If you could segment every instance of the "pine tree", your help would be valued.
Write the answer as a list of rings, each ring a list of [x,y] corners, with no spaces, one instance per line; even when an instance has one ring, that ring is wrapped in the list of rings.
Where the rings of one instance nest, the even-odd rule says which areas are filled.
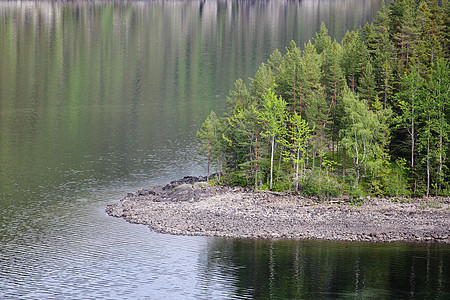
[[[396,28],[392,34],[395,41],[398,54],[398,61],[399,75],[402,75],[406,71],[409,66],[410,61],[418,41],[418,36],[419,32],[417,27],[415,13],[414,9],[416,5],[413,0],[406,0],[402,1],[397,1],[393,3],[401,3],[401,6],[397,5],[394,7],[398,7],[398,11],[402,14],[394,20],[391,14],[391,23],[395,23]],[[389,8],[393,9],[393,5]]]
[[[197,138],[199,142],[199,149],[201,153],[206,153],[207,157],[207,166],[208,164],[207,173],[207,180],[209,180],[210,172],[210,167],[211,161],[217,158],[219,159],[219,170],[220,168],[220,158],[217,150],[219,149],[219,136],[222,134],[219,131],[220,122],[216,115],[214,111],[211,111],[210,114],[202,125],[199,131],[197,131]]]
[[[332,43],[331,38],[328,34],[328,30],[323,22],[322,22],[318,33],[316,33],[316,37],[313,39],[314,43],[314,45],[318,54],[320,54],[327,49],[329,49]]]
[[[250,90],[253,97],[255,97],[255,101],[259,104],[263,101],[263,96],[269,89],[273,89],[275,82],[275,77],[273,72],[267,64],[262,63],[250,85]]]
[[[360,82],[360,86],[358,88],[358,93],[361,99],[363,99],[367,100],[369,106],[370,105],[371,105],[374,100],[376,94],[375,91],[376,85],[375,80],[375,76],[373,72],[373,68],[371,63],[368,61],[365,66],[362,75]]]
[[[337,138],[340,126],[342,112],[340,102],[342,91],[346,85],[344,75],[341,66],[342,57],[343,51],[341,45],[335,41],[334,41],[329,49],[326,49],[322,52],[322,56],[327,58],[327,60],[323,60],[322,69],[322,83],[327,101],[330,109],[331,126],[330,133],[332,140],[332,149],[335,150],[335,142]]]
[[[376,44],[376,48],[374,54],[374,66],[376,77],[377,86],[380,87],[379,94],[384,103],[384,107],[386,107],[389,99],[392,95],[392,91],[395,79],[393,74],[396,74],[396,64],[395,59],[396,57],[395,48],[390,36],[389,15],[389,11],[383,2],[380,10],[374,23],[374,28]]]
[[[365,45],[361,40],[357,32],[352,31],[352,32],[347,31],[347,32],[342,41],[343,52],[342,63],[342,68],[344,72],[345,76],[347,80],[347,84],[354,93],[358,84],[359,78],[361,76],[363,63],[367,60],[368,55],[368,51]]]
[[[418,70],[421,76],[427,80],[431,79],[431,74],[435,61],[440,57],[444,57],[443,45],[445,45],[445,31],[444,27],[445,21],[443,9],[437,5],[436,0],[432,0],[429,5],[424,1],[421,2],[417,10],[418,25],[418,36],[419,34],[416,50],[414,53],[415,64],[420,68]]]
[[[382,93],[382,98],[384,102],[384,108],[387,108],[388,101],[391,97],[393,92],[394,85],[393,80],[394,82],[394,76],[392,67],[391,63],[387,60],[383,63],[382,68],[380,74]]]
[[[286,101],[291,112],[296,111],[302,112],[304,108],[304,90],[305,75],[304,62],[300,50],[296,45],[294,41],[291,41],[290,45],[287,49],[287,52],[283,58],[283,59],[276,71],[275,81],[276,85],[275,91],[279,95]]]

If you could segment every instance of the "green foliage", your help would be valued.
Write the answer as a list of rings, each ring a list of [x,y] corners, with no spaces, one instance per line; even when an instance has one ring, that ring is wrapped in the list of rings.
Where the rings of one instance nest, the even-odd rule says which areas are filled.
[[[361,99],[366,99],[369,105],[374,101],[375,97],[375,87],[376,89],[375,76],[373,70],[372,64],[368,60],[366,64],[364,67],[362,74],[358,91],[359,94]]]
[[[410,171],[408,167],[407,162],[405,158],[399,158],[394,162],[390,162],[390,172],[391,176],[389,178],[388,189],[385,193],[389,196],[410,196],[411,194],[408,183],[408,178]]]
[[[200,155],[206,154],[208,162],[208,169],[207,180],[209,180],[210,170],[210,165],[211,161],[217,159],[218,161],[217,167],[220,174],[221,170],[220,158],[222,154],[222,147],[223,145],[221,127],[222,124],[219,120],[213,110],[210,114],[202,125],[199,131],[197,131],[197,137],[199,144]]]
[[[367,192],[362,189],[358,187],[357,187],[349,190],[348,194],[351,199],[353,199],[353,201],[351,202],[355,203],[355,201],[359,201],[365,197],[367,196]]]
[[[342,146],[346,148],[351,156],[356,174],[354,188],[358,185],[359,179],[363,176],[360,172],[364,169],[374,170],[380,167],[384,158],[384,147],[387,141],[388,136],[387,131],[388,124],[386,123],[390,113],[387,109],[378,113],[367,109],[368,106],[366,101],[358,99],[348,88],[344,93],[343,101],[344,105],[344,126],[340,133]]]
[[[299,192],[306,196],[317,196],[322,200],[326,199],[330,199],[332,197],[336,197],[340,195],[340,186],[335,178],[326,178],[320,175],[320,173],[317,169],[309,172],[302,178],[299,183]]]
[[[260,134],[263,138],[269,138],[271,146],[270,161],[270,189],[272,189],[273,179],[273,164],[275,148],[275,143],[278,142],[285,133],[286,127],[285,115],[286,103],[281,97],[276,97],[273,91],[272,92],[269,88],[268,92],[263,95],[263,108],[259,111],[255,109],[257,116],[258,121],[262,126],[262,130]]]
[[[230,186],[240,186],[244,187],[248,186],[248,183],[245,177],[238,173],[239,172],[233,171],[235,172],[228,172],[224,177],[223,181],[225,185]]]
[[[284,135],[281,140],[281,143],[285,146],[284,150],[281,155],[285,161],[292,161],[295,167],[295,176],[293,180],[295,184],[295,190],[298,191],[298,184],[300,172],[303,172],[300,169],[300,165],[304,166],[307,147],[311,136],[310,134],[311,130],[306,122],[299,114],[295,113],[288,120],[288,125]]]
[[[210,114],[198,133],[201,154],[218,169],[225,171],[225,183],[231,185],[246,185],[261,189],[297,191],[306,195],[320,196],[321,200],[344,192],[357,199],[368,194],[400,196],[427,194],[443,195],[449,192],[450,164],[448,155],[450,151],[449,50],[449,2],[444,0],[440,7],[437,0],[422,1],[417,6],[414,0],[395,0],[388,7],[383,4],[374,22],[355,32],[347,32],[341,43],[332,41],[324,24],[313,40],[304,45],[303,52],[293,40],[283,54],[276,49],[267,63],[261,65],[248,89],[242,80],[237,80],[228,98],[229,110],[222,119]]]

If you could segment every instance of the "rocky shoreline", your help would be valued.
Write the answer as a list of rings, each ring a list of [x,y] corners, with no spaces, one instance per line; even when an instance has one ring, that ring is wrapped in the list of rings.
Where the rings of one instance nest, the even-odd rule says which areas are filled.
[[[391,242],[429,242],[450,244],[450,198],[416,199],[396,199],[370,198],[354,203],[344,199],[335,199],[323,202],[283,193],[266,192],[255,192],[244,188],[236,187],[211,186],[205,182],[205,178],[186,177],[181,180],[172,182],[166,185],[127,194],[120,202],[106,206],[106,212],[111,216],[123,218],[131,223],[144,224],[156,232],[180,235],[195,235],[240,238],[316,239],[348,241]]]

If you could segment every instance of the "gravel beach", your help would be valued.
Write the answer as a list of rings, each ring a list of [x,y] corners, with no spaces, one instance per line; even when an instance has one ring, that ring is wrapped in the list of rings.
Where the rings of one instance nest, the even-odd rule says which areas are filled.
[[[211,186],[196,177],[186,177],[181,180],[172,182],[165,186],[158,186],[128,194],[120,202],[106,206],[106,212],[111,216],[122,218],[131,223],[144,224],[156,232],[180,235],[195,235],[240,238],[312,239],[382,242],[429,242],[450,244],[450,198],[404,199],[367,198],[356,203],[343,199],[334,199],[322,202],[315,200],[283,193],[257,192],[238,187]]]

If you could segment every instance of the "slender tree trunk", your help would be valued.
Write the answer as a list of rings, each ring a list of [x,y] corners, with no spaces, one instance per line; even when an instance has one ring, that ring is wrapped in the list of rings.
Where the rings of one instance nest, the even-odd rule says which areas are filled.
[[[275,136],[272,136],[272,140],[271,145],[272,145],[271,154],[271,160],[270,177],[270,190],[272,190],[273,173],[273,162],[274,152],[275,140]]]
[[[221,166],[220,155],[218,155],[218,170],[219,168],[218,173],[218,182],[220,182],[221,178]]]
[[[343,147],[343,171],[342,176],[343,180],[343,184],[345,184],[345,168],[346,158],[346,154],[345,147]]]
[[[297,149],[297,153],[296,168],[296,187],[295,189],[297,193],[298,191],[299,174],[299,164],[300,148],[300,141]]]
[[[315,165],[315,142],[313,142],[312,155],[312,169],[314,169]]]
[[[258,137],[258,133],[255,138],[255,190],[259,189],[258,188],[258,181],[257,183],[258,177],[258,160],[257,149]]]
[[[210,141],[208,138],[208,159],[207,174],[207,181],[209,181],[210,171],[210,150],[211,152],[210,147]]]
[[[414,117],[412,118],[411,127],[411,168],[414,172],[414,156],[415,140],[415,136],[414,138],[415,132],[415,126]],[[414,114],[414,110],[413,108],[413,112]]]
[[[442,104],[442,112],[440,109],[439,114],[440,115],[439,122],[440,127],[439,125],[440,130],[439,137],[440,142],[439,143],[439,172],[438,179],[439,193],[441,190],[441,181],[443,174],[443,160],[442,156],[443,148],[443,117],[445,114],[444,106]],[[441,91],[440,87],[441,83],[441,79],[439,79],[439,93],[438,98],[440,102],[441,99]]]
[[[332,126],[331,130],[332,146],[332,150],[333,156],[334,158],[334,151],[335,139],[334,132],[335,128],[335,124],[337,104],[337,81],[335,81],[334,84],[334,90],[332,102],[333,102],[333,106],[334,116],[332,114]]]
[[[321,131],[320,144],[320,148],[323,152],[323,128],[321,125]],[[319,168],[321,171],[322,163],[322,158],[323,158],[321,154],[320,159],[320,163]],[[319,176],[320,178],[320,175]]]
[[[358,184],[360,177],[360,166],[356,166],[355,171],[356,169],[356,176],[354,186],[355,189],[358,185]]]
[[[282,155],[279,155],[279,163],[277,171],[276,183],[278,183],[279,182],[280,172],[281,167]]]
[[[430,122],[431,122],[430,118],[430,114],[429,112],[428,119],[428,124],[427,143],[427,182],[427,189],[426,194],[427,198],[429,196],[430,182],[430,135],[431,127]]]
[[[399,172],[397,167],[397,179],[396,177],[397,181],[396,196],[398,196],[399,188]]]
[[[415,146],[415,119],[414,115],[415,111],[414,104],[414,91],[412,94],[412,108],[411,127],[411,169],[412,175],[414,179],[414,186],[413,188],[415,193],[416,190],[416,177],[414,168],[415,168],[414,154]]]
[[[441,184],[443,164],[442,152],[443,150],[443,138],[442,125],[441,123],[440,130],[440,134],[439,140],[440,138],[439,147],[439,173],[438,178],[439,192],[441,189]]]

